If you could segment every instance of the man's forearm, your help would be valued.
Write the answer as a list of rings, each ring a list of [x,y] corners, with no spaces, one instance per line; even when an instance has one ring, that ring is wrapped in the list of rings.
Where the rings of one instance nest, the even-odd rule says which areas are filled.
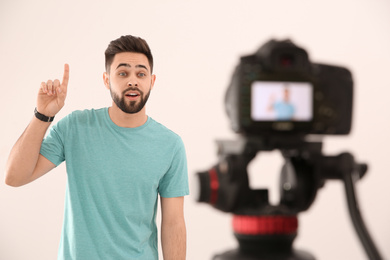
[[[6,177],[5,181],[8,185],[15,186],[20,186],[27,183],[31,176],[36,166],[38,160],[41,144],[47,130],[50,125],[50,123],[40,121],[40,120],[34,117],[21,136],[17,141],[13,147],[11,151],[7,162],[6,171]]]
[[[181,222],[172,224],[162,222],[161,239],[162,247],[164,260],[186,260],[186,229],[184,219]]]

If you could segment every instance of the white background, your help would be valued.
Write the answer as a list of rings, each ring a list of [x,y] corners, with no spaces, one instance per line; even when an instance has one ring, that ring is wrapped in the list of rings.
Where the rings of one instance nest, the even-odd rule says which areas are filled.
[[[388,153],[390,145],[390,111],[388,107],[390,88],[389,72],[390,54],[390,2],[386,0],[308,0],[240,1],[180,0],[138,1],[112,0],[108,1],[2,0],[0,6],[1,139],[0,144],[0,167],[2,180],[7,157],[12,146],[30,121],[34,110],[38,88],[41,81],[62,77],[64,63],[70,63],[70,80],[66,105],[57,116],[56,121],[76,109],[109,106],[111,102],[110,95],[103,85],[104,51],[110,41],[126,34],[132,34],[145,38],[151,46],[155,59],[156,84],[148,104],[148,114],[181,135],[186,145],[190,179],[192,186],[197,171],[206,170],[217,161],[215,139],[236,138],[230,129],[223,104],[226,89],[239,56],[252,53],[269,39],[290,39],[308,51],[312,61],[348,67],[353,73],[355,85],[353,132],[347,137],[326,137],[324,141],[324,153],[332,155],[345,151],[353,152],[356,160],[369,163],[369,172],[357,185],[362,214],[385,260],[390,258],[390,178]],[[61,231],[66,174],[63,165],[35,182],[20,188],[12,188],[0,183],[0,260],[55,260]],[[330,181],[320,190],[312,208],[299,215],[300,227],[295,247],[309,251],[319,259],[367,259],[349,219],[342,182]],[[188,260],[210,259],[213,254],[237,247],[230,226],[231,216],[215,210],[206,204],[198,204],[193,195],[187,197],[185,209],[188,235]],[[277,153],[263,153],[249,167],[253,186],[269,185],[272,200],[276,201],[275,190],[271,188],[278,179],[281,160]],[[192,195],[196,188],[191,187]]]

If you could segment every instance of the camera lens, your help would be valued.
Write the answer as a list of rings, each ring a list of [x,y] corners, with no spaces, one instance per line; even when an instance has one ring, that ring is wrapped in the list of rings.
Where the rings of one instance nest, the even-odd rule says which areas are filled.
[[[199,192],[195,195],[196,197],[198,202],[203,202],[210,203],[211,190],[210,189],[211,185],[210,184],[210,179],[209,172],[198,172],[197,175],[196,181],[197,185],[196,192]]]

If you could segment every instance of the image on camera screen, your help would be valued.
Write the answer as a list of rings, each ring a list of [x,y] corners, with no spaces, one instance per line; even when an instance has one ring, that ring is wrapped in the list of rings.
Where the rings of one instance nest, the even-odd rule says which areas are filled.
[[[252,83],[251,90],[251,118],[255,121],[300,121],[307,122],[312,120],[313,114],[313,87],[311,83],[307,82],[293,82],[271,81],[256,81]]]

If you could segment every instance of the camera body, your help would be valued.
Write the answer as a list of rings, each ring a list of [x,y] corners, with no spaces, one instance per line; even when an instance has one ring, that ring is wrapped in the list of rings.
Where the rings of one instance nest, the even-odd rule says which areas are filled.
[[[353,82],[351,73],[348,69],[341,67],[321,64],[311,63],[305,50],[297,46],[289,40],[282,41],[270,40],[252,55],[241,57],[240,63],[236,68],[226,94],[225,101],[226,111],[231,122],[231,126],[234,131],[249,136],[259,136],[269,138],[275,137],[281,141],[311,134],[328,135],[345,135],[350,132],[352,119],[353,91]]]

